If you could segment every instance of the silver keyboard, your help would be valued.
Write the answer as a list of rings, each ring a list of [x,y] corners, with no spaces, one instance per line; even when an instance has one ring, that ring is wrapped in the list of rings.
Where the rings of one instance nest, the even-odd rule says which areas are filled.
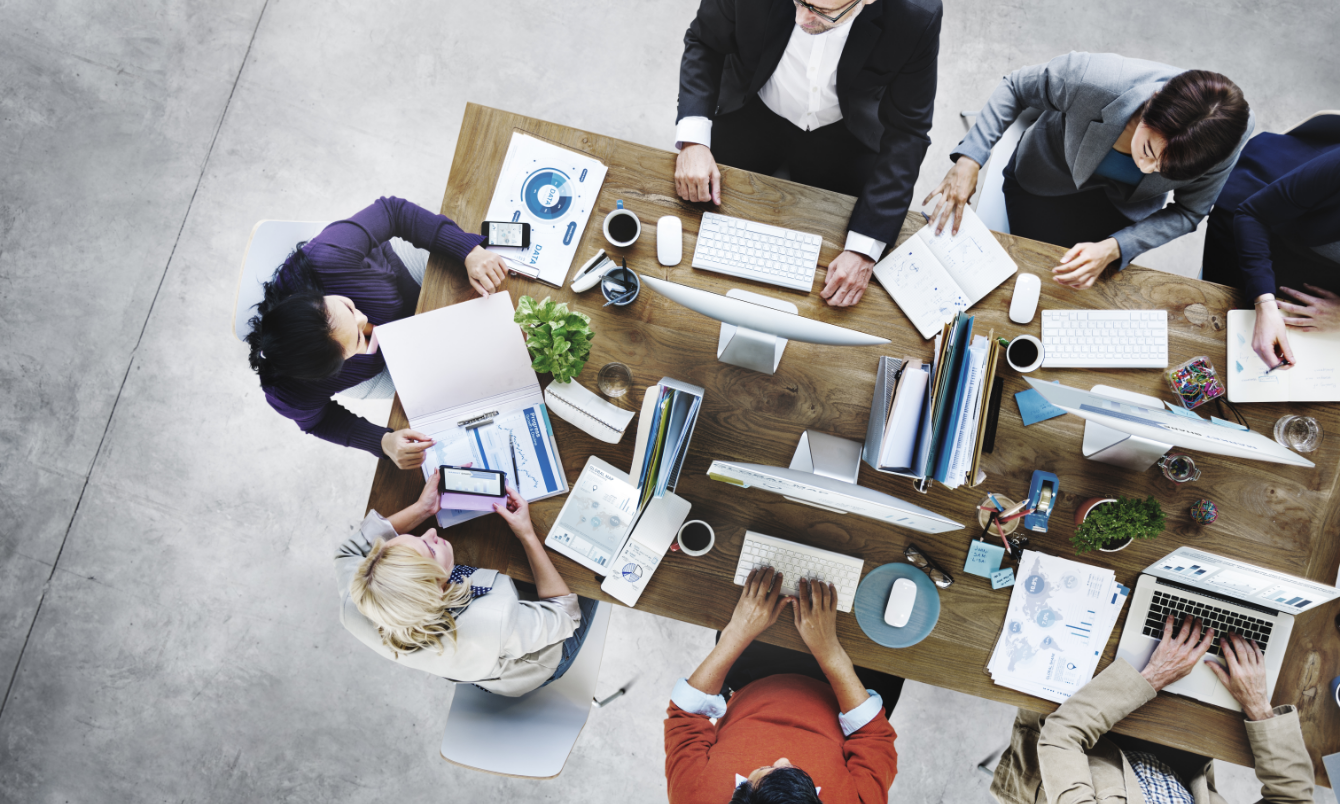
[[[1043,367],[1052,368],[1080,367],[1107,368],[1165,368],[1168,364],[1167,313],[1160,310],[1044,310],[1042,319]]]
[[[743,586],[750,572],[756,567],[771,567],[783,574],[782,595],[798,596],[798,580],[804,578],[832,583],[838,594],[837,610],[850,613],[864,563],[861,559],[747,530],[733,583]]]
[[[703,214],[692,262],[692,267],[794,289],[811,292],[823,239],[819,236],[708,212]]]

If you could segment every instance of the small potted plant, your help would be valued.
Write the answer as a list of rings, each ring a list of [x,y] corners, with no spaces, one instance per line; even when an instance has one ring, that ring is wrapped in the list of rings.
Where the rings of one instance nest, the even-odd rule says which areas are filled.
[[[1134,497],[1094,498],[1087,500],[1077,509],[1075,519],[1077,528],[1072,540],[1078,555],[1093,550],[1115,552],[1125,548],[1135,539],[1148,539],[1157,537],[1165,528],[1165,515],[1156,499],[1152,496],[1143,500]]]
[[[569,310],[566,303],[555,303],[549,296],[537,304],[531,296],[523,296],[519,299],[514,318],[526,336],[526,343],[533,361],[531,366],[536,372],[551,373],[556,382],[567,382],[581,372],[588,359],[594,334],[589,325],[588,315]]]

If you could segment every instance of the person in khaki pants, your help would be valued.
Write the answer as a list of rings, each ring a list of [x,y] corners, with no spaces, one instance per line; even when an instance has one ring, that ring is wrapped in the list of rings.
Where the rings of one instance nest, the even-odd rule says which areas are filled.
[[[1160,689],[1189,674],[1198,661],[1206,661],[1242,707],[1264,803],[1271,804],[1312,804],[1314,773],[1294,706],[1271,707],[1266,691],[1266,675],[1261,651],[1255,643],[1230,634],[1222,640],[1226,668],[1205,657],[1215,632],[1187,619],[1174,637],[1161,642],[1142,672],[1119,658],[1049,716],[1019,710],[1010,742],[996,770],[990,792],[1003,804],[1083,804],[1087,802],[1125,801],[1129,804],[1225,804],[1215,788],[1210,759],[1108,732],[1126,716],[1155,697]],[[1174,634],[1174,623],[1170,617],[1164,633]]]

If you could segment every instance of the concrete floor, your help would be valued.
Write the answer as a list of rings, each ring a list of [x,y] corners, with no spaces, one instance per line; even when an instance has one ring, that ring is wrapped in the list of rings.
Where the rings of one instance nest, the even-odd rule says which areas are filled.
[[[616,610],[602,676],[602,691],[635,676],[637,685],[615,707],[595,712],[563,775],[547,783],[498,778],[446,765],[437,756],[451,685],[398,668],[356,644],[336,623],[331,547],[360,517],[374,465],[372,458],[305,437],[266,407],[231,327],[236,272],[250,228],[257,219],[334,219],[388,193],[439,206],[465,101],[476,101],[644,143],[667,147],[673,138],[678,61],[694,2],[553,4],[317,3],[306,0],[236,0],[91,3],[86,0],[16,0],[0,4],[0,341],[0,628],[0,800],[9,802],[417,800],[445,793],[460,801],[656,801],[664,796],[661,719],[669,687],[709,649],[710,632],[634,611]],[[1263,129],[1278,130],[1319,108],[1337,108],[1339,7],[1331,0],[1139,0],[1118,6],[1058,0],[963,0],[946,9],[934,142],[918,185],[922,194],[939,181],[964,127],[956,113],[980,105],[1004,71],[1070,50],[1103,50],[1222,71],[1241,83]],[[891,801],[985,801],[986,778],[973,765],[1006,738],[1011,712],[1002,706],[911,683],[893,718],[902,762]],[[1201,242],[1194,235],[1139,260],[1167,271],[1195,273]],[[1236,802],[1256,798],[1250,771],[1219,764],[1219,780]]]

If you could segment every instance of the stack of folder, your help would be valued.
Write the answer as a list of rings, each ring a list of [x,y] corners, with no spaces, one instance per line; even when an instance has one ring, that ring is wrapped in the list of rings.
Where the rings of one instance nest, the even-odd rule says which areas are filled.
[[[631,474],[636,474],[639,494],[637,509],[641,510],[652,497],[663,497],[667,491],[674,489],[684,461],[702,402],[703,388],[663,377],[659,384],[649,387],[643,402]]]
[[[926,491],[934,479],[949,488],[978,484],[986,478],[979,467],[986,431],[984,423],[1001,348],[993,333],[973,336],[973,317],[960,313],[937,335],[934,357],[929,365],[913,358],[881,358],[862,459],[878,471],[914,478],[918,490]]]

